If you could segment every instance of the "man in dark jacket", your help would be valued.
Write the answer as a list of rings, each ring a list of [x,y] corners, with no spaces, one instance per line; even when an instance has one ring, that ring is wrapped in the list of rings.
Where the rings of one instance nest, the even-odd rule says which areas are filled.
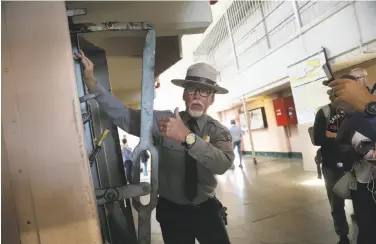
[[[328,197],[331,207],[331,212],[334,222],[335,231],[339,235],[340,239],[339,244],[349,244],[350,242],[347,236],[349,232],[349,227],[346,218],[344,207],[344,199],[341,198],[335,195],[332,190],[333,185],[340,179],[344,172],[343,164],[339,160],[339,154],[338,145],[335,140],[339,126],[345,117],[345,112],[336,109],[330,104],[323,107],[317,112],[313,128],[313,141],[316,146],[321,146],[322,167],[322,171],[324,178]]]
[[[376,98],[375,94],[370,94],[368,90],[361,84],[349,79],[340,79],[332,82],[328,85],[333,89],[330,93],[331,102],[349,105],[352,110],[347,118],[342,124],[336,139],[340,146],[344,156],[344,162],[350,164],[362,158],[364,153],[356,150],[354,144],[359,143],[354,140],[356,132],[370,139],[372,143],[376,143]],[[358,165],[355,169],[355,173],[357,180],[356,189],[351,191],[351,195],[356,216],[356,219],[359,230],[357,240],[357,244],[372,244],[376,243],[375,221],[376,219],[376,207],[375,194],[371,193],[371,188],[376,182],[371,168],[370,176],[367,176],[367,167]],[[362,164],[365,165],[364,161]]]

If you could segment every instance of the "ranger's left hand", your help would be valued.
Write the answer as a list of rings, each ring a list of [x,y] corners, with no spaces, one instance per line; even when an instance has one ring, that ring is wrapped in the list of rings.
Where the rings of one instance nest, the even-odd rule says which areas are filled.
[[[160,132],[162,136],[166,136],[174,140],[181,142],[185,142],[185,139],[188,134],[191,133],[190,131],[185,125],[179,114],[179,108],[176,108],[174,112],[175,116],[175,118],[172,117],[164,119],[159,120],[159,126]]]

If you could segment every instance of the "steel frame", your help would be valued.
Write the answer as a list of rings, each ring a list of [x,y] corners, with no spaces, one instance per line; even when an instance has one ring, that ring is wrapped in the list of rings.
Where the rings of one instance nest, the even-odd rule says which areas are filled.
[[[155,207],[157,202],[158,176],[158,153],[152,142],[153,107],[154,89],[154,78],[156,35],[153,25],[145,23],[105,23],[98,25],[90,24],[75,24],[69,18],[70,32],[71,30],[73,52],[77,52],[80,48],[80,42],[86,42],[78,38],[78,34],[99,31],[119,31],[124,30],[137,31],[147,31],[143,57],[141,112],[141,128],[140,143],[135,149],[133,155],[134,165],[132,175],[134,176],[132,184],[127,186],[127,182],[122,160],[122,156],[117,128],[100,108],[97,103],[93,100],[94,96],[89,96],[82,79],[83,74],[80,62],[75,59],[75,65],[78,93],[81,102],[81,109],[87,121],[83,123],[88,154],[94,149],[95,139],[99,137],[106,128],[110,131],[102,146],[103,150],[98,153],[92,167],[92,177],[96,193],[103,243],[122,244],[126,243],[135,244],[151,244],[151,225],[150,220],[152,211]],[[104,88],[111,92],[105,52],[99,48],[83,48],[83,52],[95,63],[95,75]],[[140,153],[147,149],[151,154],[151,184],[145,183],[140,183]],[[139,215],[138,228],[138,238],[135,229],[130,198],[133,197],[133,204]],[[139,196],[150,194],[150,202],[146,205],[141,204]]]

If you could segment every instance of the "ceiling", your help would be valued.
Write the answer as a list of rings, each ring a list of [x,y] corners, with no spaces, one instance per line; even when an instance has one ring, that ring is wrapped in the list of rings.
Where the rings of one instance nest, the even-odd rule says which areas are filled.
[[[84,8],[87,12],[85,15],[73,17],[74,23],[82,23],[99,24],[107,22],[147,22],[153,24],[156,30],[155,75],[159,75],[174,64],[181,59],[181,35],[203,33],[210,24],[212,20],[211,11],[209,1],[177,1],[173,2],[165,1],[130,1],[126,2],[118,1],[106,1],[102,2],[92,1],[73,1],[67,3],[67,9]],[[140,31],[100,31],[78,35],[83,38],[95,46],[101,48],[106,52],[109,75],[112,89],[114,94],[121,99],[125,104],[135,106],[140,103],[140,92],[142,76],[142,58],[146,32]]]

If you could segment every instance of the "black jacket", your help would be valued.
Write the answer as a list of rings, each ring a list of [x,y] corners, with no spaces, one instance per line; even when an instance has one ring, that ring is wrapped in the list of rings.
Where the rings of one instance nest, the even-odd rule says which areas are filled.
[[[316,115],[314,124],[313,129],[313,137],[316,145],[321,146],[322,162],[323,166],[331,168],[337,168],[337,165],[340,161],[339,149],[338,144],[334,138],[328,138],[326,135],[326,131],[330,131],[336,134],[340,125],[345,117],[344,112],[337,112],[333,106],[329,105],[330,109],[329,121],[328,122],[322,109],[319,110]]]
[[[371,117],[366,115],[362,113],[353,113],[348,115],[341,125],[336,138],[336,142],[339,144],[340,156],[341,160],[347,168],[351,168],[356,161],[360,160],[364,156],[354,150],[351,141],[356,131],[363,135],[369,138],[374,142],[376,142],[376,117]]]

